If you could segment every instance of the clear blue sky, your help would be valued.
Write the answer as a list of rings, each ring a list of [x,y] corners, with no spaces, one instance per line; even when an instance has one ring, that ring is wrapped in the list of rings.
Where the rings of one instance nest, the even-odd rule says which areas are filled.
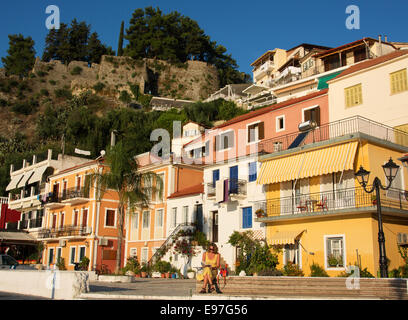
[[[250,1],[210,0],[204,1],[188,0],[160,0],[156,1],[140,0],[118,0],[114,1],[98,0],[2,0],[0,15],[0,57],[6,56],[8,47],[8,34],[21,34],[34,38],[37,55],[42,56],[45,38],[48,31],[45,26],[46,15],[45,10],[48,5],[56,5],[60,8],[61,22],[69,23],[74,17],[91,25],[92,30],[98,33],[102,41],[116,50],[121,20],[124,20],[127,28],[134,9],[150,6],[159,7],[165,14],[175,10],[197,21],[206,34],[218,43],[224,45],[237,61],[240,70],[251,74],[250,63],[269,49],[279,48],[288,49],[304,42],[329,46],[333,47],[365,37],[376,37],[380,34],[387,35],[389,41],[408,41],[407,24],[408,0],[311,0],[307,1],[293,0],[289,1],[261,0]],[[357,5],[360,10],[360,30],[348,30],[345,25],[347,15],[345,11],[348,5]]]

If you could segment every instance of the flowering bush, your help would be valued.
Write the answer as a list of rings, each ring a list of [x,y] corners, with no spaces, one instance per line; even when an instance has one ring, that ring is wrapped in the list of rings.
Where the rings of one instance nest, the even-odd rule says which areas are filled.
[[[180,254],[186,256],[192,256],[196,255],[196,252],[194,247],[191,243],[191,242],[184,239],[182,240],[177,240],[174,246],[174,250],[173,253],[176,254]]]

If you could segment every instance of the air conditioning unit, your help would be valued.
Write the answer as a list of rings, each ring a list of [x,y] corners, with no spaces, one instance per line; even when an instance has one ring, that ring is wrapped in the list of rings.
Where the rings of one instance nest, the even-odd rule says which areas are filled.
[[[273,144],[274,150],[274,152],[277,152],[282,151],[282,144],[281,142],[277,142]]]
[[[399,245],[408,245],[408,234],[406,233],[398,233],[397,237],[397,241]]]
[[[99,245],[102,246],[107,246],[108,244],[108,239],[106,238],[101,238],[99,241]]]
[[[61,247],[65,247],[66,245],[66,240],[62,239],[60,239],[59,242],[59,246]]]

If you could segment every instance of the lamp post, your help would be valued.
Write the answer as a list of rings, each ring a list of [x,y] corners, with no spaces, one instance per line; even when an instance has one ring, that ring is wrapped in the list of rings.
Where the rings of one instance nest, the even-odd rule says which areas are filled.
[[[365,192],[370,193],[375,191],[376,195],[377,206],[378,222],[378,230],[379,253],[380,255],[379,260],[380,270],[380,274],[382,278],[388,278],[388,271],[386,254],[385,245],[385,239],[383,229],[381,206],[380,192],[380,188],[383,190],[388,190],[391,186],[392,182],[396,176],[399,170],[399,166],[395,164],[391,158],[386,164],[382,166],[386,177],[388,181],[388,184],[385,188],[378,177],[374,177],[373,185],[371,189],[367,189],[370,171],[365,170],[361,165],[359,170],[355,174],[358,181],[363,188]]]

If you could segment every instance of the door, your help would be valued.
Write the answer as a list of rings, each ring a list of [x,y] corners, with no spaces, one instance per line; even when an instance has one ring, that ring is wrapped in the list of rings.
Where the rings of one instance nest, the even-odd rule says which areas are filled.
[[[198,231],[203,232],[203,219],[202,204],[198,204],[200,205],[195,205],[195,219],[196,227]]]
[[[212,242],[218,242],[218,211],[214,211],[213,213],[212,211]]]
[[[85,227],[87,226],[87,222],[88,210],[86,209],[83,210],[82,222],[82,226]]]
[[[230,167],[229,188],[229,193],[236,194],[238,193],[238,166],[232,166],[234,167]]]

